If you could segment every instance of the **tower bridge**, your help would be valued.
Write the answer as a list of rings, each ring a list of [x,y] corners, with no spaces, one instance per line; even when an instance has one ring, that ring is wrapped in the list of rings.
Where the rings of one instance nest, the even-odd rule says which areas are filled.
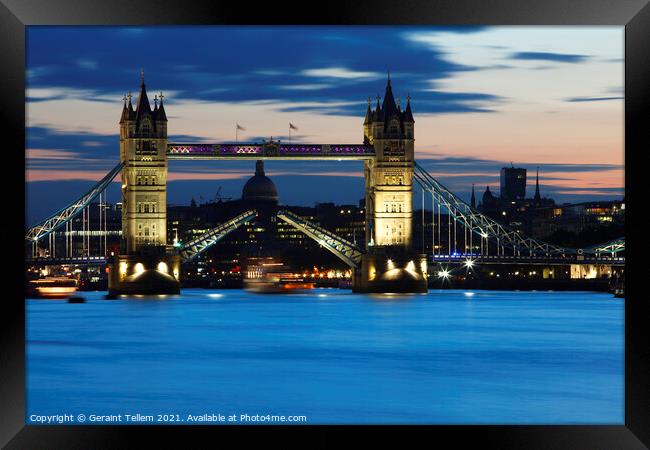
[[[84,196],[26,231],[26,241],[32,249],[31,261],[35,263],[49,259],[37,257],[35,250],[40,240],[49,237],[52,246],[52,232],[69,224],[71,219],[80,214],[89,214],[88,204],[104,191],[117,174],[121,174],[122,214],[121,246],[119,253],[110,258],[109,291],[113,293],[177,293],[180,286],[180,263],[191,259],[255,216],[256,211],[248,211],[220,225],[180,248],[167,243],[167,177],[169,160],[330,160],[360,160],[364,165],[366,236],[364,248],[359,248],[334,234],[287,211],[281,211],[276,216],[317,241],[353,268],[353,290],[361,292],[427,292],[427,262],[461,262],[468,259],[479,262],[579,264],[584,261],[618,265],[624,264],[624,239],[586,249],[568,249],[531,238],[504,226],[477,211],[440,183],[416,163],[414,147],[414,120],[409,96],[405,110],[394,99],[390,77],[387,82],[383,102],[378,98],[374,109],[369,99],[363,126],[363,142],[355,144],[282,143],[278,141],[222,143],[170,143],[167,136],[168,122],[162,93],[154,97],[154,108],[150,104],[142,73],[139,94],[134,108],[131,95],[125,96],[119,124],[120,134],[119,163]],[[431,197],[432,217],[432,253],[429,257],[413,248],[413,183],[421,188],[423,219],[425,194]],[[447,236],[442,235],[441,208],[447,212]],[[99,260],[87,253],[76,260],[90,262]],[[50,260],[60,262],[65,261],[53,251]],[[106,245],[103,254],[96,258],[108,257]],[[75,258],[71,255],[66,259],[74,264]],[[440,252],[446,246],[447,254]]]

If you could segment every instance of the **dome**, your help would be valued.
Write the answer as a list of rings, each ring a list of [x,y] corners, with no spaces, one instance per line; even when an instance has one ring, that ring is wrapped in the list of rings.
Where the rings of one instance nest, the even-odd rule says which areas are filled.
[[[248,180],[244,186],[242,193],[242,200],[246,201],[261,202],[269,202],[278,203],[278,196],[276,187],[272,180],[265,176],[263,162],[262,160],[258,160],[256,164],[256,170],[255,175]]]

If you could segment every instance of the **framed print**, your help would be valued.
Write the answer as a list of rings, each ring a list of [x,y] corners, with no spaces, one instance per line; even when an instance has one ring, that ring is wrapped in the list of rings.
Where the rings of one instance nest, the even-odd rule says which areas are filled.
[[[6,239],[9,285],[3,331],[3,444],[10,448],[122,447],[136,437],[160,439],[212,434],[336,432],[342,427],[378,434],[414,431],[495,448],[645,448],[648,444],[647,336],[641,280],[643,157],[647,142],[650,8],[645,1],[612,2],[469,2],[329,4],[316,16],[299,7],[267,5],[255,10],[227,3],[2,1],[3,107],[8,153],[7,213],[18,236]]]

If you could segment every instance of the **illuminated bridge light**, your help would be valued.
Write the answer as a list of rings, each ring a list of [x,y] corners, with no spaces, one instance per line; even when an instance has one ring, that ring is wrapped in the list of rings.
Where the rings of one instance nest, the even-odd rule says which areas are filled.
[[[137,263],[134,267],[134,274],[139,274],[143,273],[145,269],[143,264],[141,263]]]
[[[281,145],[279,148],[279,152],[282,153],[318,154],[322,152],[322,146],[297,146]]]

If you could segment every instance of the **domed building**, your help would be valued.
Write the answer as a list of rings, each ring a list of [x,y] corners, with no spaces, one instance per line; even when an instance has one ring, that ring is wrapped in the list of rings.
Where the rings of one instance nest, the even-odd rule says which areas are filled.
[[[242,267],[249,257],[264,257],[273,256],[278,250],[276,240],[277,227],[275,215],[278,209],[279,196],[274,182],[265,175],[263,160],[257,160],[255,174],[245,184],[242,190],[241,205],[242,210],[255,209],[258,215],[246,225],[241,227],[241,240],[248,243],[241,250]]]
[[[256,163],[256,168],[255,175],[248,180],[244,186],[242,192],[242,201],[246,203],[258,205],[278,205],[278,195],[276,187],[272,180],[265,175],[263,160],[258,160]]]

